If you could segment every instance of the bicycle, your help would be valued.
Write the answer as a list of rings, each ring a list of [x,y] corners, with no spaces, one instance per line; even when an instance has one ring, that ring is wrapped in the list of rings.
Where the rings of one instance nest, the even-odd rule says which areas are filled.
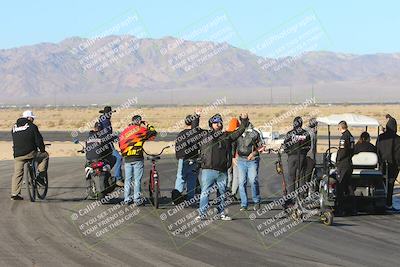
[[[159,177],[158,172],[156,168],[156,162],[161,159],[160,155],[165,151],[163,150],[170,148],[170,146],[167,146],[163,148],[159,154],[149,154],[145,151],[143,150],[146,155],[147,155],[146,159],[151,161],[152,162],[152,166],[150,171],[149,180],[149,194],[150,200],[155,208],[158,209],[159,207],[159,200],[161,197],[160,192],[160,188]]]
[[[47,194],[48,188],[48,177],[42,177],[42,182],[38,184],[37,180],[39,175],[38,168],[37,155],[35,155],[35,157],[27,162],[28,166],[28,174],[25,175],[25,182],[27,186],[27,189],[29,197],[31,202],[35,202],[36,200],[36,195],[40,198],[38,199],[44,200]],[[45,144],[45,146],[51,146],[51,144]]]

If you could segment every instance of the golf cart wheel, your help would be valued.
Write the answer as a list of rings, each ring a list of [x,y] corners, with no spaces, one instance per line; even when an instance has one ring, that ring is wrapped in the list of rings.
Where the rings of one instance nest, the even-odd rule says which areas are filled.
[[[329,210],[327,210],[322,213],[320,219],[321,217],[321,220],[324,225],[331,226],[333,223],[333,212]]]

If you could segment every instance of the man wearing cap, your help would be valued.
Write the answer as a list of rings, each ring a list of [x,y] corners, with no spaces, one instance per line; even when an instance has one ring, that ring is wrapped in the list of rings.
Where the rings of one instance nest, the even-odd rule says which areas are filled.
[[[108,135],[107,140],[109,140],[109,144],[112,150],[113,150],[112,155],[115,157],[116,161],[114,170],[115,170],[116,185],[123,188],[124,184],[122,178],[121,163],[122,165],[122,158],[118,151],[115,149],[114,145],[114,141],[118,140],[118,136],[113,135],[113,130],[111,122],[112,113],[117,112],[114,110],[109,106],[105,106],[104,109],[99,111],[99,113],[104,114],[99,117],[100,130],[106,132],[106,135]]]
[[[143,145],[145,141],[154,139],[157,134],[153,126],[151,126],[144,121],[140,115],[135,115],[132,119],[132,123],[119,135],[119,145],[124,161],[125,173],[124,196],[124,202],[128,204],[134,201],[136,205],[144,205],[141,196],[141,182],[143,177],[144,165]],[[134,176],[134,189],[133,200],[131,193],[131,181]]]
[[[191,115],[187,115],[185,119],[185,124],[186,128],[177,135],[175,146],[175,151],[178,162],[177,176],[175,184],[175,190],[179,191],[179,195],[177,197],[173,195],[172,200],[175,204],[179,204],[180,200],[175,200],[183,193],[186,183],[187,195],[188,200],[194,198],[195,192],[196,183],[199,171],[199,168],[197,160],[199,156],[199,148],[200,150],[199,142],[201,129],[198,127],[199,125],[200,112],[196,112],[195,114]]]
[[[28,110],[23,112],[22,117],[17,120],[11,131],[13,140],[13,149],[15,162],[14,167],[14,174],[12,178],[12,185],[11,200],[22,200],[21,193],[21,188],[24,171],[24,164],[36,157],[38,164],[39,175],[36,181],[40,184],[47,175],[49,156],[45,149],[43,138],[36,125],[33,123],[35,116],[32,111]]]

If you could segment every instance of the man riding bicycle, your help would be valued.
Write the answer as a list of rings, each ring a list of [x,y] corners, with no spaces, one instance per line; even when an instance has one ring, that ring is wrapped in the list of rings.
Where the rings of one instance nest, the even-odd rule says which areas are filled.
[[[14,166],[14,174],[12,178],[12,185],[11,200],[22,200],[21,191],[22,181],[24,173],[24,165],[29,161],[36,158],[38,165],[39,174],[37,178],[37,181],[40,185],[46,177],[47,179],[47,174],[49,158],[49,154],[45,151],[45,147],[42,136],[38,128],[34,123],[35,116],[32,111],[28,110],[23,112],[22,117],[18,119],[12,129],[13,149],[15,162]]]

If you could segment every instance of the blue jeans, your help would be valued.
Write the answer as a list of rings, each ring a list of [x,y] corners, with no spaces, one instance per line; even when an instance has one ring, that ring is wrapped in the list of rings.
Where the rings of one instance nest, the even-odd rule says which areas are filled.
[[[122,158],[118,151],[113,147],[113,156],[115,156],[116,160],[115,166],[114,167],[115,175],[116,180],[122,180],[122,173],[121,168],[122,162]]]
[[[140,201],[141,197],[141,181],[143,177],[144,169],[144,162],[142,159],[141,161],[137,161],[125,163],[125,174],[124,195],[124,202],[128,202],[132,200],[131,191],[131,184],[133,176],[134,176],[134,200],[136,203]]]
[[[223,172],[215,170],[209,169],[202,169],[201,184],[200,208],[199,210],[200,215],[206,215],[209,205],[209,195],[211,191],[214,184],[216,184],[218,189],[220,199],[219,204],[217,207],[218,213],[222,214],[224,211],[225,205],[225,195],[227,176],[227,172]]]
[[[258,178],[259,158],[257,158],[254,160],[248,160],[239,156],[238,160],[239,182],[239,190],[241,201],[241,206],[246,208],[248,207],[247,188],[247,182],[249,181],[252,191],[253,203],[260,203],[261,197],[260,199],[260,194]]]
[[[196,161],[192,162],[192,164],[187,160],[179,159],[178,162],[177,176],[175,184],[175,189],[182,193],[184,190],[185,184],[187,184],[187,192],[188,200],[194,198],[195,192],[196,182],[196,178],[197,180],[199,170],[198,169],[198,165]]]

